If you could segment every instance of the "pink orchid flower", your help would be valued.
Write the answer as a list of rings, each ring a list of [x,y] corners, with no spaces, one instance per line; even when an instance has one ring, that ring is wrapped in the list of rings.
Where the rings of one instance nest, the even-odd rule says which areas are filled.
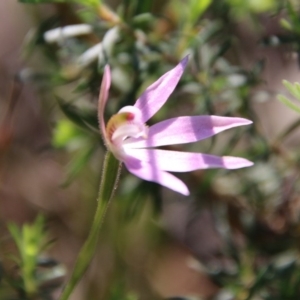
[[[123,162],[130,173],[145,180],[158,183],[184,195],[189,195],[189,191],[186,185],[178,178],[168,172],[186,172],[201,169],[214,168],[237,169],[254,165],[248,160],[243,158],[227,156],[220,157],[206,154],[163,150],[154,147],[169,145],[189,143],[201,140],[233,127],[251,124],[252,122],[244,118],[212,116],[182,116],[165,120],[149,127],[145,124],[164,104],[175,88],[183,73],[189,58],[185,57],[176,67],[166,73],[146,89],[133,106],[125,106],[116,114],[112,116],[105,126],[104,111],[111,82],[110,67],[106,66],[104,72],[99,98],[99,105],[98,114],[101,133],[108,150],[112,152],[116,158]]]

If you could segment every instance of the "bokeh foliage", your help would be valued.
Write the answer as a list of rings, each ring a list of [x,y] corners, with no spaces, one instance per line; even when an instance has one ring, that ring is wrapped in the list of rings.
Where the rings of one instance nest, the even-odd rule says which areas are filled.
[[[274,138],[269,138],[263,130],[255,108],[257,100],[264,88],[263,72],[265,63],[261,58],[246,67],[239,58],[244,41],[238,27],[246,25],[255,29],[260,38],[256,47],[279,47],[287,44],[298,56],[300,49],[300,27],[299,6],[297,1],[255,0],[240,1],[236,0],[217,1],[207,0],[166,1],[136,0],[102,1],[22,0],[27,4],[52,3],[56,13],[46,19],[41,19],[24,43],[23,58],[30,67],[30,72],[22,75],[21,80],[33,82],[38,89],[41,101],[46,109],[52,126],[52,147],[67,157],[66,174],[62,187],[84,181],[87,170],[97,179],[100,175],[105,149],[98,131],[97,110],[97,101],[104,65],[108,63],[112,70],[112,85],[106,112],[106,119],[125,105],[132,105],[142,91],[156,79],[171,68],[186,54],[190,55],[189,65],[176,90],[167,103],[150,122],[154,122],[170,116],[210,114],[228,116],[240,116],[253,120],[253,127],[233,130],[226,135],[193,145],[187,145],[179,149],[193,151],[245,157],[255,162],[255,166],[249,169],[232,171],[220,170],[208,170],[204,172],[195,172],[182,176],[192,191],[191,201],[198,212],[209,207],[218,223],[222,225],[222,238],[224,245],[222,256],[230,261],[230,267],[225,267],[217,260],[218,267],[214,268],[199,259],[205,267],[205,273],[218,287],[211,299],[219,300],[226,299],[300,299],[299,232],[300,227],[299,192],[299,149],[285,146],[286,139],[299,130],[300,118]],[[168,234],[154,220],[159,220],[164,202],[172,201],[172,197],[155,184],[142,181],[129,175],[124,170],[119,186],[102,238],[113,250],[114,265],[100,297],[90,292],[88,299],[160,299],[147,280],[146,268],[132,267],[130,262],[135,260],[135,251],[139,252],[137,261],[169,242]],[[19,250],[22,263],[18,262],[21,272],[23,294],[17,299],[35,299],[38,283],[34,275],[40,253],[44,232],[39,220],[31,227],[25,224],[21,231],[11,224],[10,230]],[[45,33],[56,28],[89,23],[91,30],[87,34],[67,36],[62,31],[54,42],[47,41]],[[277,24],[283,27],[278,35],[267,35],[260,24],[261,17],[272,18],[279,15]],[[26,247],[20,246],[21,241],[28,244],[28,234],[38,241],[33,256],[29,258],[25,254]],[[284,81],[284,85],[295,98],[300,99],[299,85]],[[300,108],[288,99],[284,94],[278,99],[300,113]],[[135,236],[142,245],[140,251],[136,251]],[[42,63],[35,63],[36,54],[43,57]],[[39,293],[43,299],[52,299],[50,294]]]

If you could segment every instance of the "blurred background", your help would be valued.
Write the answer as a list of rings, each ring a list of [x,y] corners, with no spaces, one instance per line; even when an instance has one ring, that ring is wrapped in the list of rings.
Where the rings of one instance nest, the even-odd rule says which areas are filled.
[[[191,196],[185,197],[152,183],[142,181],[132,176],[123,168],[117,191],[102,228],[97,253],[84,277],[70,298],[74,300],[88,299],[131,300],[139,299],[260,300],[300,300],[300,228],[299,165],[300,86],[291,84],[299,81],[300,21],[300,6],[297,0],[164,0],[87,0],[61,1],[25,0],[21,1],[1,0],[0,5],[0,246],[0,299],[58,299],[63,285],[67,280],[79,250],[88,233],[95,208],[105,149],[97,128],[97,102],[104,64],[109,63],[112,70],[112,85],[106,112],[107,119],[125,105],[132,105],[144,89],[189,54],[190,59],[184,75],[166,105],[150,120],[151,124],[163,119],[181,115],[215,115],[245,117],[253,121],[253,125],[234,129],[199,143],[169,148],[222,155],[241,156],[253,161],[254,167],[238,170],[204,170],[179,175],[191,189]]]

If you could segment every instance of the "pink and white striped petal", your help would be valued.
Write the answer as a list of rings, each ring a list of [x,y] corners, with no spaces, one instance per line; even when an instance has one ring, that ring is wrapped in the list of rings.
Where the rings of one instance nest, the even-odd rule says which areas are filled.
[[[140,139],[128,138],[124,143],[124,147],[137,148],[157,147],[158,146],[180,144],[195,142],[205,139],[230,128],[251,124],[253,122],[243,118],[212,116],[183,116],[170,119],[157,123],[149,128],[148,137],[147,139],[138,138]]]
[[[101,132],[106,145],[108,144],[107,137],[106,128],[104,120],[104,111],[108,97],[109,90],[111,82],[111,77],[110,68],[107,64],[104,69],[104,72],[102,81],[100,89],[98,104],[98,118],[100,130]]]
[[[146,162],[142,162],[136,159],[127,157],[129,158],[124,162],[129,172],[138,177],[148,181],[155,182],[172,190],[187,196],[190,194],[188,189],[186,185],[178,178],[171,174],[162,170],[151,164]]]
[[[157,149],[134,149],[128,148],[126,150],[126,154],[144,162],[151,164],[152,168],[157,169],[174,172],[187,172],[196,170],[201,169],[216,168],[237,169],[254,165],[252,162],[244,158],[227,156],[221,157],[206,154],[198,153],[186,152],[172,151]]]
[[[142,113],[142,122],[144,123],[150,119],[165,103],[169,97],[172,92],[173,92],[181,77],[188,62],[188,56],[186,56],[177,66],[162,76],[145,90],[145,91],[137,100],[134,106],[140,109]]]

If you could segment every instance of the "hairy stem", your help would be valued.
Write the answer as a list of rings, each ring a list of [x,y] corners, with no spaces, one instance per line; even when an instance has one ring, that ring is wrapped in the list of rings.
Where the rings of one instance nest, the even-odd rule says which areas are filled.
[[[84,274],[88,267],[92,259],[96,249],[100,230],[108,207],[116,189],[118,183],[121,167],[121,163],[109,152],[106,153],[103,170],[101,178],[99,193],[97,201],[97,207],[93,222],[88,236],[79,254],[69,281],[63,290],[59,300],[67,300],[71,294],[77,284]]]

